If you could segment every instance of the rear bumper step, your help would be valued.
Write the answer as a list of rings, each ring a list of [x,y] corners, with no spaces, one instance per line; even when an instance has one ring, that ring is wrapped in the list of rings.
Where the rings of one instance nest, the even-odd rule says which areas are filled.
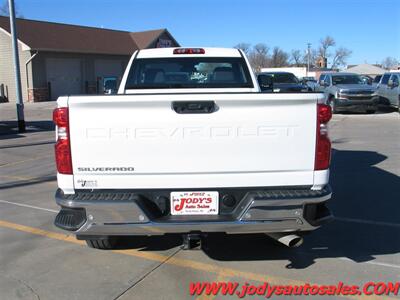
[[[54,223],[56,226],[69,231],[75,231],[82,227],[86,221],[86,216],[85,209],[83,208],[71,208],[63,207],[57,215],[55,219]]]
[[[211,216],[170,216],[169,211],[169,190],[93,191],[95,192],[80,191],[72,195],[64,195],[60,189],[56,194],[56,201],[62,208],[56,219],[55,225],[61,228],[72,231],[80,235],[161,235],[167,233],[211,232],[240,233],[254,233],[308,231],[315,229],[332,218],[330,211],[326,206],[326,201],[330,199],[332,194],[329,184],[321,190],[311,190],[310,187],[290,189],[253,188],[217,189],[220,195],[220,214]],[[224,198],[230,200],[224,202]]]

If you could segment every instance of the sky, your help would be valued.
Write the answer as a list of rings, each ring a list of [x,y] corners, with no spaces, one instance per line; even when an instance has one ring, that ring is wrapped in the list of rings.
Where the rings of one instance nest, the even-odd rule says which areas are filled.
[[[130,31],[138,31],[162,28],[167,28],[182,46],[195,46],[232,47],[241,42],[252,44],[265,43],[271,48],[278,46],[289,53],[293,48],[305,51],[308,42],[316,49],[321,38],[330,35],[336,40],[336,46],[344,46],[352,51],[348,64],[371,63],[379,63],[386,57],[390,56],[400,60],[400,0],[251,0],[191,0],[129,0],[15,0],[18,10],[25,18]]]

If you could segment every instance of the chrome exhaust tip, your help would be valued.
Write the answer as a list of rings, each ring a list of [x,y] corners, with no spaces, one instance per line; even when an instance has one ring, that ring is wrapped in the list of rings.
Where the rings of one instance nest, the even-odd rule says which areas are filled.
[[[278,241],[288,247],[291,248],[299,247],[303,242],[303,238],[302,237],[295,234],[272,233],[268,233],[267,235],[272,238]]]

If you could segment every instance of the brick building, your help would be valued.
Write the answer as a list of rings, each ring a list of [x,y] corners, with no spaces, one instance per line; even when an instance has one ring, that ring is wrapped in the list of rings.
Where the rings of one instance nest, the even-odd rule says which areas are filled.
[[[132,53],[138,49],[161,47],[175,47],[180,46],[167,29],[163,29],[139,32],[131,32],[73,25],[23,19],[17,19],[16,23],[18,38],[22,92],[24,101],[36,102],[57,99],[59,95],[102,93],[102,82],[105,77],[112,77],[121,78],[125,67]],[[8,17],[0,17],[0,96],[6,101],[15,102],[15,82],[9,21]]]

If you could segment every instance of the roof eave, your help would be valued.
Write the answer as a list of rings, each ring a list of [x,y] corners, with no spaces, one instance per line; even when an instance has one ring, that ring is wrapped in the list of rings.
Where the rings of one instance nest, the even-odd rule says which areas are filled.
[[[61,49],[41,48],[30,48],[30,50],[44,52],[50,52],[65,53],[82,54],[101,55],[106,55],[125,56],[130,56],[138,49],[132,49],[132,52],[126,53],[115,53],[96,51],[89,51],[71,50]]]

